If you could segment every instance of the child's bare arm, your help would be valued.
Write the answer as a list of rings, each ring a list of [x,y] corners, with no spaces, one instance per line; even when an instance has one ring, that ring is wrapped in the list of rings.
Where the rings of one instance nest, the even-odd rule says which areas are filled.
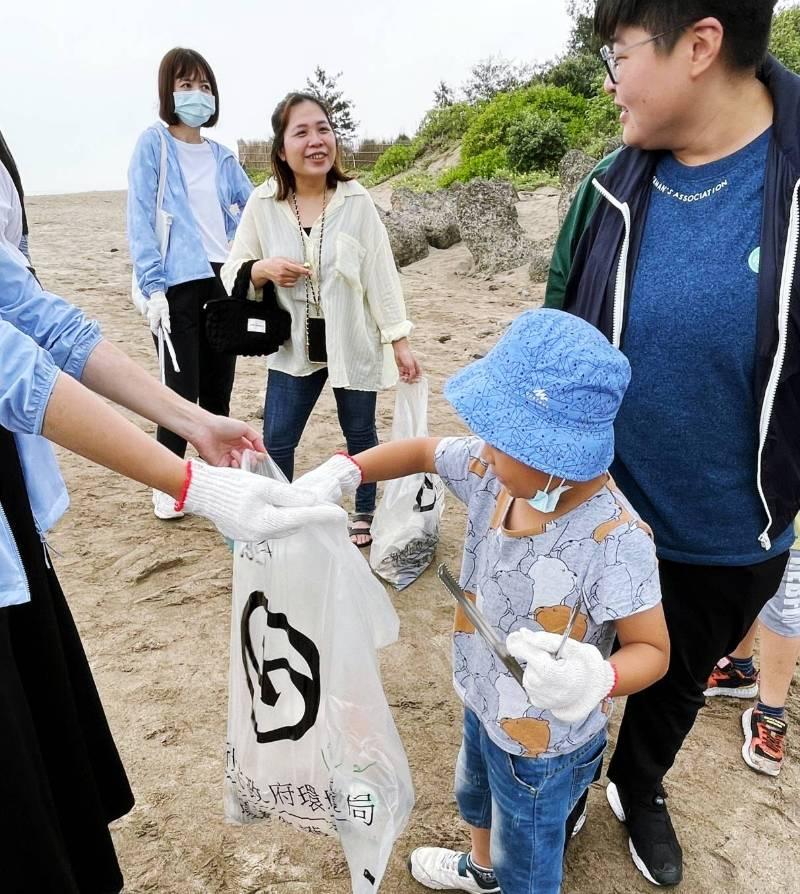
[[[416,438],[390,442],[378,446],[358,454],[353,457],[361,469],[364,483],[383,481],[402,477],[416,473],[425,472],[435,473],[435,450],[441,439],[428,437],[430,438]]]
[[[643,690],[664,676],[669,666],[670,645],[662,607],[660,604],[650,609],[616,621],[614,625],[622,647],[609,658],[616,671],[617,679],[615,687],[610,694],[614,696],[624,696]]]
[[[322,501],[340,502],[343,496],[354,494],[359,484],[394,479],[420,472],[435,472],[435,451],[440,438],[416,438],[391,442],[372,448],[353,457],[340,454],[335,455],[321,465],[297,479],[295,483],[298,487],[312,492]]]

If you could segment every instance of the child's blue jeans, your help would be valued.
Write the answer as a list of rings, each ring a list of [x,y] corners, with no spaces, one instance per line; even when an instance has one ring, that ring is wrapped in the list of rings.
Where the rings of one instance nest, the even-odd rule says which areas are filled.
[[[603,730],[576,750],[556,757],[540,758],[521,757],[507,753],[492,741],[477,716],[465,708],[463,740],[456,767],[455,792],[461,815],[466,822],[478,828],[491,829],[491,859],[502,894],[558,894],[562,880],[566,821],[573,807],[593,780],[602,759],[607,736]]]

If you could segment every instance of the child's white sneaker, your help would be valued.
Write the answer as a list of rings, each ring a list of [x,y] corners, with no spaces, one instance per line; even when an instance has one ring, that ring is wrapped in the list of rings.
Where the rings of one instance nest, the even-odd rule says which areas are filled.
[[[408,863],[409,869],[414,879],[429,889],[440,890],[461,890],[478,894],[500,894],[500,888],[493,872],[480,870],[473,865],[469,854],[439,847],[423,847],[415,849],[411,854]]]
[[[184,511],[175,511],[175,499],[168,494],[155,489],[153,489],[153,498],[154,513],[157,518],[164,520],[178,519],[184,517]]]

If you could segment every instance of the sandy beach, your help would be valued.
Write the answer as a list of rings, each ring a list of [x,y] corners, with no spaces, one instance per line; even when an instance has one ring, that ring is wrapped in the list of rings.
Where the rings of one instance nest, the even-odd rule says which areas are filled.
[[[224,823],[221,800],[226,722],[231,556],[220,536],[200,518],[164,523],[153,517],[149,491],[61,451],[62,466],[72,498],[71,510],[50,537],[59,575],[77,621],[110,722],[137,799],[135,809],[112,830],[130,894],[346,894],[350,889],[348,870],[337,844],[270,823],[239,827]],[[789,700],[790,732],[787,765],[777,781],[752,773],[741,761],[740,703],[716,699],[705,708],[666,782],[672,818],[684,848],[685,876],[680,890],[692,894],[742,894],[756,890],[800,891],[800,725],[800,691],[796,687]],[[381,891],[408,894],[424,890],[412,880],[405,866],[408,851],[421,844],[466,846],[467,838],[452,799],[452,770],[460,739],[460,707],[450,681],[449,637],[453,605],[430,568],[410,589],[391,595],[401,620],[401,640],[381,653],[384,686],[411,764],[417,800],[410,824],[395,850]],[[125,233],[125,193],[109,192],[30,198],[28,205],[33,261],[45,287],[74,301],[102,324],[105,335],[154,373],[157,369],[149,330],[130,302],[130,264]],[[442,383],[456,369],[485,352],[518,312],[542,302],[543,286],[530,283],[526,268],[487,279],[466,276],[472,262],[466,247],[459,245],[403,269],[401,277],[410,315],[417,327],[411,339],[431,382],[430,428],[435,436],[465,431],[442,396]],[[588,822],[567,853],[564,894],[629,894],[654,890],[631,865],[626,834],[605,802],[604,779],[591,790]],[[296,455],[299,473],[344,447],[330,389],[326,389]],[[259,427],[265,375],[264,359],[239,359],[231,412]],[[555,232],[558,192],[547,188],[521,197],[519,218],[532,239]],[[460,566],[464,511],[449,497],[437,557],[455,569]],[[392,391],[379,395],[379,433],[388,438],[394,399]],[[611,727],[612,743],[623,705],[619,703]],[[385,189],[375,199],[386,204]]]

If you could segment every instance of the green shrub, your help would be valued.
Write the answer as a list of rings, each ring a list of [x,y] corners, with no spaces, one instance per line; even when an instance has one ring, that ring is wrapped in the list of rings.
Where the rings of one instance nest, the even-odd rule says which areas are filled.
[[[579,145],[584,137],[587,101],[584,97],[575,96],[564,88],[537,84],[511,93],[500,94],[484,106],[467,130],[462,143],[462,158],[466,160],[477,157],[488,150],[507,145],[509,131],[526,112],[552,113],[564,124],[570,147]]]
[[[569,148],[569,144],[565,125],[555,114],[528,111],[508,130],[508,160],[512,170],[522,174],[537,171],[555,172],[560,161]]]
[[[437,179],[432,175],[426,172],[417,170],[409,170],[408,172],[398,175],[393,182],[393,189],[407,188],[415,192],[423,193],[432,192],[437,189]]]
[[[502,179],[508,179],[520,190],[534,190],[543,186],[559,187],[559,181],[557,175],[543,171],[534,171],[529,173],[521,174],[510,171],[505,171],[501,169],[496,172],[495,176]]]
[[[271,171],[267,170],[254,170],[245,168],[245,171],[254,186],[259,186],[271,175]]]
[[[592,53],[578,53],[564,56],[543,73],[542,78],[543,83],[568,89],[574,95],[589,99],[596,95],[602,88],[602,83],[605,76],[605,68],[598,54]]]
[[[497,172],[508,168],[508,157],[505,147],[494,147],[475,157],[463,161],[457,166],[444,172],[439,178],[437,185],[441,188],[449,186],[456,181],[466,182],[477,177],[490,178],[496,176]]]
[[[372,171],[373,178],[376,182],[394,175],[408,169],[412,165],[415,155],[414,148],[409,144],[397,144],[388,148],[377,160]]]
[[[615,106],[611,94],[601,93],[588,101],[585,119],[586,123],[585,136],[579,147],[593,157],[600,158],[605,154],[604,148],[609,139],[620,134],[619,109]]]
[[[770,50],[783,65],[796,73],[800,73],[800,7],[795,5],[780,11],[775,17],[773,23],[770,42]]]
[[[417,152],[417,157],[424,152],[429,151],[446,149],[462,138],[471,123],[480,112],[480,107],[461,102],[445,107],[432,109],[426,113],[413,142]]]

